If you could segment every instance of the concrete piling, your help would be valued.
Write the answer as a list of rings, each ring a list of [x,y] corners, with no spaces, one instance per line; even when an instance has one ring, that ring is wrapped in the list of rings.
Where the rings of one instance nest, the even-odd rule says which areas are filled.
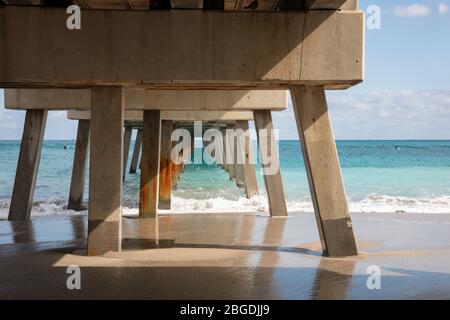
[[[12,196],[9,213],[8,220],[29,220],[30,218],[36,181],[38,172],[42,147],[48,111],[38,109],[36,110],[27,110],[26,114],[24,127],[15,179]]]
[[[83,208],[83,198],[84,192],[87,157],[89,144],[90,126],[90,120],[82,120],[78,120],[78,126],[76,144],[73,165],[71,183],[68,205],[69,210],[81,211]]]

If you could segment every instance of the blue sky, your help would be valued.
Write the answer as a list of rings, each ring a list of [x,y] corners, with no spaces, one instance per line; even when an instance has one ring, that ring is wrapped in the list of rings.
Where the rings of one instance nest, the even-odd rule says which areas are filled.
[[[381,30],[366,30],[366,63],[365,82],[346,91],[329,91],[327,95],[333,122],[336,139],[450,139],[450,0],[381,0],[377,1],[360,0],[360,9],[365,11],[371,4],[381,7]],[[24,112],[8,111],[3,108],[3,91],[0,89],[0,139],[21,139]],[[65,119],[65,112],[50,112],[46,132],[46,139],[74,139],[76,135],[76,123]],[[273,113],[275,127],[280,129],[280,139],[298,139],[297,131],[291,105],[287,111]]]

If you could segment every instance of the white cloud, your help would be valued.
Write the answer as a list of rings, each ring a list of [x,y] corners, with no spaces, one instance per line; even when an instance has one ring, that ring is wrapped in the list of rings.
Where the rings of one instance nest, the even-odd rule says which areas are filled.
[[[343,139],[353,138],[370,139],[446,139],[450,138],[450,129],[448,125],[450,121],[450,91],[444,90],[423,90],[419,91],[407,90],[399,91],[385,91],[354,95],[343,92],[335,92],[328,94],[329,107],[335,120],[334,124],[337,137]],[[367,108],[361,109],[362,102]]]
[[[438,12],[441,14],[446,14],[449,10],[448,4],[447,6],[445,3],[440,3],[438,6]]]
[[[333,124],[335,136],[338,139],[450,139],[450,90],[424,90],[420,91],[408,90],[371,92],[364,94],[354,94],[349,91],[327,91],[328,102]],[[280,129],[280,139],[298,139],[298,135],[291,103],[289,109],[282,112],[273,112],[274,124],[275,128]]]
[[[405,17],[411,17],[426,16],[430,14],[431,13],[431,9],[426,5],[422,4],[416,4],[418,3],[409,5],[403,6],[405,5],[399,5],[394,7],[393,11],[396,16]]]

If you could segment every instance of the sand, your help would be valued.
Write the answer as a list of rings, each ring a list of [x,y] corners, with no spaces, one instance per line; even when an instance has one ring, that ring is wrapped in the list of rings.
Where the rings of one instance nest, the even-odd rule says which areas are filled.
[[[177,299],[450,299],[450,214],[352,214],[360,256],[335,259],[322,257],[313,214],[301,213],[285,218],[273,218],[251,215],[200,214],[164,215],[158,221],[123,218],[123,253],[112,252],[102,257],[86,257],[86,216],[61,216],[35,217],[31,223],[0,221],[0,299],[17,299],[39,298],[43,299],[112,298]],[[81,271],[81,290],[68,290],[66,283],[69,275],[66,268],[71,265],[78,265]],[[381,289],[367,289],[367,268],[374,265],[381,269]]]

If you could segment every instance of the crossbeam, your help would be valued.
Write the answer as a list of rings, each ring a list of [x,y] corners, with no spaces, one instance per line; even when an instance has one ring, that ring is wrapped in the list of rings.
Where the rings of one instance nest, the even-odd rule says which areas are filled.
[[[295,84],[319,84],[328,89],[349,87],[362,81],[363,77],[364,12],[349,10],[312,10],[304,12],[239,12],[174,10],[168,11],[117,11],[91,10],[83,11],[81,30],[70,30],[66,28],[66,9],[5,6],[0,10],[0,87],[78,87],[119,85],[152,88],[184,89],[189,88],[222,88],[229,89],[261,87],[273,89]]]
[[[235,110],[254,110],[267,109],[275,111],[287,109],[287,90],[187,90],[183,91],[163,90],[124,90],[124,102],[126,110],[208,110],[212,111]],[[5,89],[5,108],[27,110],[34,109],[57,110],[75,110],[82,111],[91,109],[91,89]]]
[[[188,121],[214,121],[247,120],[253,120],[253,113],[250,111],[214,111],[206,112],[186,110],[182,111],[161,111],[161,120]],[[69,120],[88,120],[91,118],[90,111],[76,111],[70,110],[66,113]],[[130,122],[143,122],[143,115],[144,111],[130,110],[125,112],[124,119]]]

